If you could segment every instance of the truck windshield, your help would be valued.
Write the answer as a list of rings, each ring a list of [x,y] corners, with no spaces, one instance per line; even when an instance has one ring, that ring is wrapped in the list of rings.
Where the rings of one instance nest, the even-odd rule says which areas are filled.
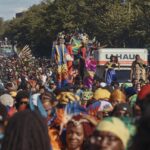
[[[119,69],[121,70],[116,70],[117,78],[120,83],[124,83],[128,81],[129,79],[130,81],[130,76],[131,70],[123,70]]]

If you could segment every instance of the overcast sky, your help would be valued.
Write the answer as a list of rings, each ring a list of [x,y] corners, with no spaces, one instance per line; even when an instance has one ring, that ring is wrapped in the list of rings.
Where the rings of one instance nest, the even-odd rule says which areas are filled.
[[[12,19],[12,18],[16,16],[14,15],[18,12],[22,12],[20,11],[26,10],[31,6],[34,4],[38,4],[43,0],[0,0],[0,17],[1,17],[5,20]]]

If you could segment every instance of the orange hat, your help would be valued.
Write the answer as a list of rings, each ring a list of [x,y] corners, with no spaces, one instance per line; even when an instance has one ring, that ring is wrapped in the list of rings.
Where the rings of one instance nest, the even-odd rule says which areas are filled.
[[[113,91],[110,98],[111,103],[113,101],[117,101],[122,103],[123,101],[123,103],[126,102],[126,96],[121,90],[117,89]]]

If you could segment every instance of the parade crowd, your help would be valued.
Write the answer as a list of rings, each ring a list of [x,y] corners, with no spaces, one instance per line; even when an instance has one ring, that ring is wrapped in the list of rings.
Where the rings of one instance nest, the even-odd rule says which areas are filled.
[[[73,33],[69,34],[63,32],[59,33],[53,45],[51,59],[43,58],[35,58],[29,59],[25,57],[21,58],[17,56],[11,57],[1,57],[0,60],[0,150],[149,150],[150,142],[149,136],[150,128],[150,78],[146,73],[146,66],[138,54],[131,65],[131,82],[119,83],[117,77],[115,69],[121,67],[117,57],[112,55],[109,60],[105,65],[105,72],[103,80],[96,75],[96,62],[93,56],[94,51],[101,47],[100,43],[96,39],[90,40],[87,34],[83,33]]]

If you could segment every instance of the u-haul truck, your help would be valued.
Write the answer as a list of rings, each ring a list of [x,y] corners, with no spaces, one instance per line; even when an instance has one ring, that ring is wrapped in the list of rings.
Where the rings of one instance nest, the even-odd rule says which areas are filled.
[[[99,78],[104,79],[104,75],[105,67],[106,62],[110,60],[110,56],[113,55],[118,57],[118,60],[120,64],[120,69],[115,71],[117,71],[118,80],[122,82],[127,81],[125,80],[130,80],[130,74],[132,62],[135,60],[135,56],[138,55],[140,55],[141,59],[143,60],[145,64],[148,64],[148,51],[147,49],[129,48],[101,48],[103,49],[99,49],[94,52],[94,57],[97,62],[97,69],[96,74]]]

